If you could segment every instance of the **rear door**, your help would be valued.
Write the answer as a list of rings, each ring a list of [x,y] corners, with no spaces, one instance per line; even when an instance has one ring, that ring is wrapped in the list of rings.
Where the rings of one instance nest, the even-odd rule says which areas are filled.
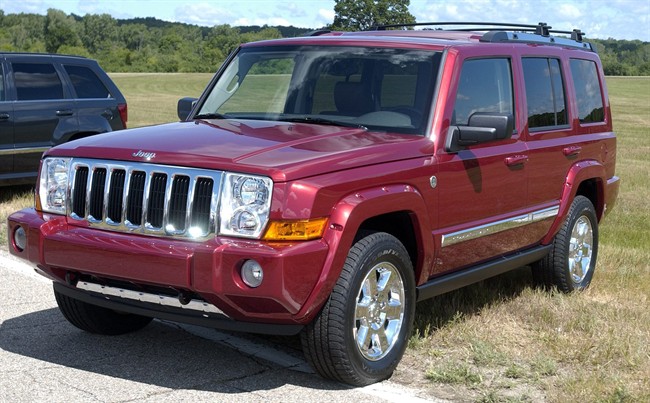
[[[559,55],[546,57],[537,57],[531,56],[522,58],[523,71],[526,84],[526,99],[528,114],[528,143],[530,156],[531,182],[536,184],[530,189],[529,198],[532,205],[544,206],[551,205],[558,206],[564,190],[570,168],[579,161],[590,158],[598,159],[604,151],[599,134],[611,130],[605,119],[602,85],[599,80],[598,67],[594,60],[571,59],[561,59]],[[566,100],[576,99],[574,104]],[[549,53],[558,51],[548,49]]]
[[[80,130],[89,133],[100,133],[110,131],[123,129],[124,126],[120,118],[118,107],[118,101],[115,97],[109,90],[106,85],[90,66],[71,63],[63,63],[63,69],[67,75],[72,86],[73,96],[75,100],[75,106],[78,118]]]
[[[54,145],[59,143],[61,139],[78,130],[78,123],[70,93],[67,87],[63,85],[63,81],[60,74],[50,58],[46,57],[37,59],[29,57],[17,57],[12,59],[10,65],[13,75],[15,92],[14,115],[14,130],[15,146],[14,169],[15,173],[36,173],[42,153]]]

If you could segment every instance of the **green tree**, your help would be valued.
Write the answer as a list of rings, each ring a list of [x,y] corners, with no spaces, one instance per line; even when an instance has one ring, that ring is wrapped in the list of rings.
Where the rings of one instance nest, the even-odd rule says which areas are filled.
[[[401,24],[408,24],[416,22],[415,18],[409,11],[410,0],[335,0],[335,16],[331,28],[337,30],[366,30],[378,25]]]
[[[45,43],[46,51],[50,53],[56,53],[63,44],[71,47],[82,45],[81,44],[76,24],[78,23],[71,17],[69,17],[62,11],[54,9],[48,9],[45,21]]]
[[[101,50],[110,48],[118,39],[118,33],[117,22],[108,14],[103,14],[99,15],[93,14],[86,14],[83,18],[83,33],[82,40],[85,47],[92,53],[96,53]]]

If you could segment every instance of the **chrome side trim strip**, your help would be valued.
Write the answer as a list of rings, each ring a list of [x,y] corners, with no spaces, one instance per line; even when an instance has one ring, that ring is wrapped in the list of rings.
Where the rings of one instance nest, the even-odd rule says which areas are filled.
[[[557,216],[559,212],[559,206],[557,206],[537,211],[488,224],[451,233],[442,235],[442,247],[450,246],[459,243],[480,238],[486,236],[527,225],[550,218]]]
[[[16,155],[32,153],[42,153],[50,149],[52,147],[30,147],[26,148],[18,148],[4,149],[0,149],[0,155]]]
[[[80,281],[77,285],[77,289],[98,293],[103,295],[110,300],[110,296],[148,303],[157,304],[169,307],[174,307],[194,311],[217,314],[227,316],[215,306],[204,301],[192,299],[188,304],[181,304],[178,298],[162,295],[148,293],[100,285],[95,283]]]

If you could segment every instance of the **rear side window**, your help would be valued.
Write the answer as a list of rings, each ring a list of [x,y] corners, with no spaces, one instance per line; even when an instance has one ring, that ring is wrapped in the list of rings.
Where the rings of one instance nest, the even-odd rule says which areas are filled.
[[[62,83],[53,65],[49,64],[21,63],[12,63],[12,67],[13,71],[18,100],[33,100],[64,99]]]
[[[493,59],[478,59],[465,61],[463,65],[457,92],[454,113],[454,120],[453,125],[467,125],[472,114],[479,112],[486,112],[509,113],[514,115],[513,108],[513,96],[510,60],[505,58],[497,58]]]
[[[108,98],[112,95],[110,93],[99,78],[94,71],[89,68],[82,66],[65,65],[64,67],[73,85],[77,98]]]
[[[604,121],[604,112],[602,91],[598,77],[597,68],[595,62],[589,60],[575,59],[570,59],[570,65],[578,107],[579,119],[581,123],[601,122]]]
[[[522,61],[524,76],[528,109],[528,121],[529,129],[566,125],[568,122],[565,101],[565,94],[559,60],[551,58],[523,58]]]

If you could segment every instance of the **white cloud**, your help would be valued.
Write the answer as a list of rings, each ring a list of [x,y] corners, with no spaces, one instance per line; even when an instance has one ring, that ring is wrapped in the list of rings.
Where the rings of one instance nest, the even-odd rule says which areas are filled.
[[[319,25],[324,26],[330,24],[334,21],[335,13],[333,9],[319,9],[318,12],[318,16],[317,21],[321,24]],[[321,28],[319,27],[313,27],[316,28]]]
[[[177,7],[174,14],[177,21],[205,26],[211,26],[223,24],[238,25],[232,21],[235,17],[229,10],[214,6],[205,2],[193,4],[191,3],[185,3],[186,5]]]
[[[580,29],[587,34],[587,39],[594,38],[639,39],[650,42],[650,0],[538,0],[532,3],[520,0],[457,0],[452,3],[441,0],[411,0],[409,9],[418,22],[441,21],[477,21],[534,24],[545,22],[557,30],[567,30]]]
[[[20,1],[3,1],[1,8],[6,14],[15,13],[32,13],[45,14],[48,8],[56,8],[56,6],[42,0],[22,0]]]
[[[256,25],[261,26],[265,25],[274,26],[278,25],[287,26],[292,25],[286,19],[277,17],[263,18],[248,18],[244,17],[236,20],[230,25],[237,26],[243,26]]]
[[[559,9],[560,14],[564,16],[564,17],[573,18],[578,18],[582,16],[582,12],[574,5],[572,4],[562,4]]]

